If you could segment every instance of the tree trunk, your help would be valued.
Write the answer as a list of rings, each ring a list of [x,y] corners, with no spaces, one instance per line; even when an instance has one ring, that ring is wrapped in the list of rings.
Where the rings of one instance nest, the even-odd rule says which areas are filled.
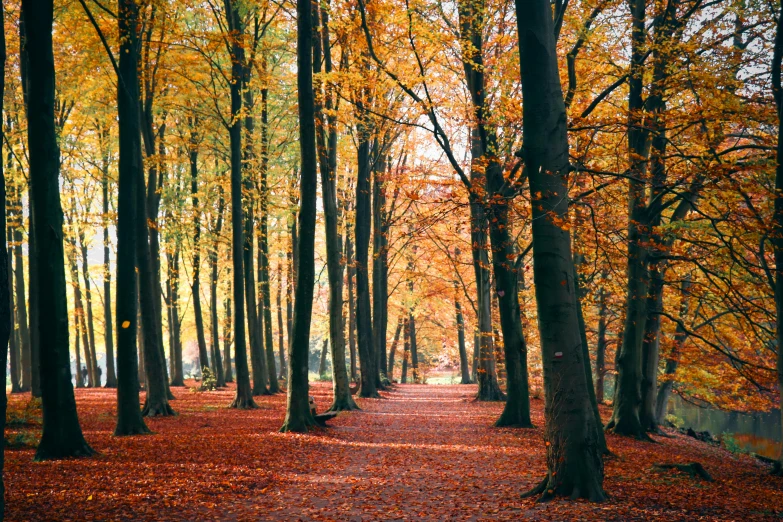
[[[357,382],[358,377],[357,372],[356,333],[356,310],[355,306],[354,285],[356,270],[353,257],[353,243],[350,234],[346,230],[346,257],[348,269],[347,274],[348,300],[348,338],[350,361],[350,381]]]
[[[401,373],[401,377],[400,382],[403,384],[407,383],[407,379],[408,363],[410,355],[410,332],[409,317],[405,315],[403,326],[404,331],[403,348],[403,359]]]
[[[29,266],[28,270],[29,286],[29,317],[30,339],[31,397],[42,397],[41,380],[41,354],[40,350],[41,344],[41,334],[39,308],[38,302],[39,298],[39,258],[33,254],[37,251],[34,212],[35,214],[32,186],[30,183],[29,196],[29,207],[28,258]]]
[[[78,316],[74,316],[75,346],[75,359],[76,365],[75,372],[76,370],[75,388],[84,388],[85,386],[83,376],[81,371],[82,365],[81,360],[80,335],[80,321],[78,320]]]
[[[295,304],[292,331],[293,336],[290,340],[286,415],[281,432],[305,432],[317,423],[310,410],[308,388],[308,356],[315,274],[314,259],[314,245],[316,220],[317,158],[315,134],[315,115],[312,68],[313,27],[311,1],[297,0],[297,94],[299,121],[300,162],[301,168],[300,193],[299,234],[297,249]]]
[[[11,393],[20,393],[21,389],[20,382],[20,368],[18,339],[14,332],[12,317],[10,321],[9,345],[8,349],[9,353],[9,366],[11,385]],[[7,264],[9,296],[9,305],[10,315],[13,316],[14,306],[13,292],[9,291],[13,288],[12,259],[12,247],[8,246],[6,253],[7,257]],[[6,244],[8,244],[8,238],[13,238],[13,232],[10,227],[6,227]],[[0,37],[0,50],[4,49],[4,30],[0,30],[3,34]],[[3,52],[2,58],[3,68],[5,63],[5,55]],[[2,260],[0,260],[0,273],[2,270]],[[0,293],[2,293],[2,283],[0,283]],[[0,22],[4,16],[0,13]],[[4,188],[4,177],[1,181]],[[3,309],[0,305],[0,315]],[[3,468],[0,468],[1,473]]]
[[[358,168],[358,177],[356,186],[355,227],[356,253],[356,321],[359,358],[361,367],[360,372],[361,386],[360,397],[379,397],[376,385],[376,365],[373,355],[374,347],[370,289],[369,284],[369,264],[368,255],[371,220],[370,195],[370,138],[367,118],[362,101],[356,102],[359,121],[357,127],[358,148],[357,152]]]
[[[627,287],[622,345],[618,348],[617,369],[617,385],[612,418],[606,428],[617,434],[643,439],[649,439],[639,417],[641,398],[641,351],[647,316],[646,303],[648,286],[647,253],[646,243],[648,239],[645,189],[646,139],[642,121],[643,65],[646,43],[645,15],[647,2],[640,0],[629,0],[632,18],[631,59],[629,82],[628,123],[628,144],[630,161],[628,201],[629,215],[628,228]]]
[[[0,252],[0,347],[2,347],[2,367],[5,368],[8,361],[8,354],[7,347],[12,336],[13,330],[12,280],[9,266],[10,260],[10,250],[8,243],[12,236],[7,233],[3,239],[2,252]],[[5,36],[4,13],[0,11],[0,64],[3,77],[0,81],[0,113],[2,113],[5,82],[4,78],[6,59],[6,49]],[[0,454],[0,520],[4,520],[5,508],[5,484],[2,478],[4,467],[4,449]],[[2,164],[0,161],[0,201],[3,209],[7,209],[5,175],[2,170]],[[0,413],[2,420],[0,426],[5,433],[5,419],[7,411],[7,399],[4,392],[0,401]],[[0,224],[4,233],[8,232],[5,214],[0,219]],[[17,382],[17,377],[12,374],[12,382]]]
[[[217,290],[218,280],[218,250],[219,246],[218,242],[223,226],[223,215],[225,206],[222,189],[220,189],[217,217],[213,233],[215,240],[213,247],[209,252],[210,274],[210,311],[211,345],[212,359],[214,364],[216,383],[218,387],[224,387],[227,381],[226,378],[224,364],[221,359],[219,339],[219,329],[218,306]]]
[[[331,347],[333,391],[333,401],[329,411],[344,411],[358,409],[350,393],[345,360],[345,345],[343,319],[343,290],[342,239],[338,230],[340,216],[337,201],[336,171],[337,163],[337,134],[335,117],[332,113],[334,106],[334,97],[333,86],[317,79],[317,88],[314,93],[314,110],[316,141],[321,178],[322,200],[324,214],[329,288],[329,343]],[[327,75],[332,72],[331,49],[328,26],[327,10],[313,4],[312,14],[317,27],[321,28],[314,41],[313,72],[318,76],[321,71],[321,51],[323,46],[324,64]],[[326,367],[326,360],[324,351],[319,370],[319,377],[324,378]],[[318,19],[323,14],[323,21]]]
[[[280,392],[275,364],[274,342],[272,324],[271,298],[269,269],[268,222],[268,200],[269,196],[268,181],[269,138],[268,133],[268,87],[265,83],[261,91],[261,139],[260,184],[259,265],[259,283],[261,287],[263,306],[259,311],[259,323],[263,315],[263,331],[258,334],[263,335],[269,386],[269,392],[274,394]],[[266,56],[262,57],[262,67],[263,81],[267,83],[267,65]]]
[[[326,380],[327,358],[327,350],[329,342],[329,338],[324,338],[321,352],[319,360],[319,380]]]
[[[402,315],[399,316],[393,340],[389,353],[388,366],[387,365],[388,373],[389,382],[393,382],[393,374],[395,361],[395,357],[397,346],[404,322]]]
[[[604,403],[605,373],[606,375],[605,360],[607,342],[606,335],[606,316],[607,312],[606,299],[606,292],[604,286],[601,286],[599,290],[599,311],[598,334],[596,353],[596,362],[595,375],[596,373],[595,387],[596,401],[600,404]]]
[[[170,335],[170,346],[171,386],[184,386],[184,374],[181,339],[181,326],[179,304],[180,268],[180,248],[178,244],[169,260],[169,269],[170,301],[169,305],[170,313],[169,325]]]
[[[643,429],[653,432],[658,432],[658,425],[656,413],[656,398],[658,383],[661,311],[663,311],[663,292],[664,284],[663,273],[665,269],[662,263],[651,263],[649,268],[650,280],[646,309],[648,315],[645,324],[645,332],[642,347],[642,362],[641,403],[639,415]]]
[[[455,304],[456,320],[458,339],[458,345],[460,361],[461,384],[470,384],[470,374],[466,348],[464,326],[464,320],[461,305],[459,299],[455,297]],[[458,291],[458,282],[454,280],[455,296],[456,296]],[[455,255],[459,255],[458,249]]]
[[[372,195],[373,252],[373,314],[374,352],[378,367],[377,375],[387,379],[386,339],[388,316],[388,290],[387,286],[388,270],[386,263],[386,255],[387,245],[386,232],[384,224],[386,220],[385,216],[386,198],[385,179],[386,159],[382,153],[376,162],[374,170]],[[384,384],[379,380],[376,384]]]
[[[278,260],[277,278],[278,282],[276,298],[277,312],[278,340],[279,356],[279,371],[278,378],[281,379],[287,374],[285,355],[284,331],[282,305],[282,290],[283,286],[282,267],[282,262]]]
[[[674,384],[674,378],[679,362],[679,355],[682,347],[687,339],[688,335],[683,325],[689,310],[689,293],[691,285],[691,274],[687,272],[680,285],[680,294],[679,321],[675,330],[674,341],[674,345],[671,352],[666,359],[664,374],[666,378],[658,390],[656,400],[656,413],[657,423],[660,424],[665,420],[669,398]]]
[[[27,38],[26,46],[29,62],[28,150],[34,229],[34,247],[31,251],[31,258],[35,258],[36,296],[35,302],[37,318],[47,318],[37,333],[40,344],[40,380],[43,411],[43,434],[35,455],[35,461],[93,455],[93,450],[84,439],[77,414],[70,369],[68,312],[67,307],[63,236],[63,214],[60,199],[59,168],[60,162],[54,118],[55,72],[52,42],[53,1],[23,0],[22,10]],[[0,281],[4,284],[6,277],[0,264]],[[8,305],[9,299],[0,297],[1,306]]]
[[[195,128],[198,122],[191,122],[190,148],[189,155],[191,190],[191,196],[194,228],[193,245],[193,271],[192,294],[199,358],[199,371],[210,367],[209,358],[206,344],[200,292],[200,279],[201,257],[200,253],[201,219],[201,209],[198,196],[198,140]],[[210,368],[215,369],[214,365]]]
[[[524,160],[529,179],[533,213],[532,221],[534,276],[543,362],[545,394],[545,432],[548,473],[544,480],[530,492],[544,499],[562,495],[599,501],[605,498],[603,490],[603,461],[599,442],[596,437],[598,429],[590,402],[584,355],[579,326],[575,272],[570,243],[570,232],[560,224],[568,221],[567,176],[569,172],[566,117],[559,77],[551,7],[547,0],[516,1],[516,8],[524,108]]]
[[[477,290],[478,352],[477,368],[474,372],[478,386],[477,401],[499,401],[505,398],[498,383],[493,346],[491,314],[490,274],[488,269],[489,263],[487,252],[487,241],[486,236],[488,227],[483,207],[480,203],[474,201],[470,203],[471,217],[471,237],[473,246],[472,255]],[[471,176],[474,186],[479,180],[479,175],[474,172]]]
[[[231,100],[230,153],[231,179],[233,285],[233,300],[236,305],[234,317],[234,346],[237,388],[235,397],[231,405],[232,408],[248,409],[257,407],[252,397],[247,359],[247,348],[245,334],[244,292],[245,288],[244,254],[245,244],[243,235],[242,176],[242,154],[241,139],[242,123],[240,119],[242,108],[242,93],[245,62],[245,51],[241,44],[241,37],[244,32],[237,0],[224,0],[228,27],[236,36],[232,39],[231,54],[232,69],[230,90]]]
[[[16,297],[16,317],[19,330],[20,350],[21,382],[20,392],[31,391],[32,372],[31,359],[31,346],[30,331],[28,326],[27,297],[25,286],[23,250],[22,246],[23,240],[22,228],[24,219],[21,195],[21,187],[17,186],[15,193],[15,205],[18,222],[13,231],[14,282]]]
[[[102,386],[101,382],[96,350],[95,343],[94,323],[92,307],[92,302],[91,283],[89,273],[88,250],[86,243],[83,230],[79,235],[79,247],[81,252],[82,262],[82,275],[84,280],[85,288],[84,294],[86,306],[86,332],[88,336],[91,357],[94,386]]]
[[[230,355],[231,337],[231,327],[232,323],[231,316],[231,299],[227,298],[224,303],[225,314],[223,326],[223,341],[224,347],[223,351],[224,369],[224,375],[226,382],[234,382],[231,362],[232,360]],[[228,293],[230,296],[230,286]]]
[[[71,247],[68,255],[68,259],[70,268],[71,282],[73,290],[74,310],[73,314],[76,327],[75,329],[77,340],[81,334],[84,346],[85,362],[88,377],[87,387],[95,387],[95,374],[92,369],[93,365],[92,356],[89,345],[84,317],[84,310],[77,262],[76,257],[76,242],[72,239],[68,240]],[[77,355],[79,350],[77,343]],[[77,371],[82,370],[78,366]]]
[[[774,98],[778,117],[778,140],[776,154],[777,161],[775,183],[774,217],[773,226],[774,235],[775,281],[776,331],[777,347],[783,347],[783,197],[780,196],[783,191],[783,89],[781,89],[781,59],[783,59],[783,1],[780,2],[781,9],[778,15],[771,72]],[[778,348],[777,353],[777,364],[778,388],[783,395],[783,349]],[[778,475],[783,475],[783,449],[773,472]],[[783,415],[783,400],[779,400],[780,408]]]
[[[110,257],[109,214],[109,161],[105,151],[102,158],[102,202],[103,246],[104,261],[103,266],[104,304],[104,335],[106,351],[107,377],[106,388],[116,388],[118,384],[115,367],[113,328],[111,301],[111,261]],[[102,140],[106,139],[108,132],[101,130]],[[102,142],[103,147],[107,146]]]
[[[411,312],[409,316],[409,339],[410,357],[413,383],[420,384],[420,375],[418,369],[418,359],[417,342],[415,322],[415,315]]]

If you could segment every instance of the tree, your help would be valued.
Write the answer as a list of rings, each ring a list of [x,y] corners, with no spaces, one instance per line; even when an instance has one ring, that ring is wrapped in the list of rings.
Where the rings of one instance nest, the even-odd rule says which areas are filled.
[[[540,494],[542,500],[561,495],[600,501],[605,498],[603,490],[603,463],[597,435],[599,429],[590,404],[584,357],[577,313],[577,299],[569,231],[562,226],[567,220],[568,209],[566,177],[570,171],[565,109],[559,79],[552,13],[549,2],[545,0],[516,0],[520,63],[524,103],[524,146],[523,153],[533,207],[533,242],[534,276],[544,370],[547,465],[547,477],[527,494]]]
[[[94,452],[84,439],[78,419],[70,371],[68,319],[64,262],[63,227],[63,214],[60,200],[59,171],[60,158],[54,119],[55,71],[52,42],[53,2],[34,2],[26,0],[21,5],[28,38],[26,44],[29,61],[28,142],[30,150],[30,176],[35,240],[35,248],[31,254],[37,261],[35,269],[38,317],[47,318],[46,325],[39,324],[41,393],[43,409],[43,434],[35,456],[36,461],[81,456],[91,456]]]
[[[299,135],[301,175],[300,184],[300,205],[298,229],[296,284],[293,316],[292,337],[290,341],[286,416],[280,432],[306,432],[317,423],[309,408],[308,389],[308,365],[309,343],[315,271],[314,260],[317,172],[317,159],[315,121],[315,107],[312,72],[313,60],[312,50],[313,40],[312,3],[305,0],[297,0],[297,96],[300,125]]]

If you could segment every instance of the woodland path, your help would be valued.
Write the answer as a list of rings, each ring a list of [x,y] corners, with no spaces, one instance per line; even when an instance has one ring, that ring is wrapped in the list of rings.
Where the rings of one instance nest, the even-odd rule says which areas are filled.
[[[519,493],[535,484],[545,471],[542,401],[532,400],[534,429],[519,430],[490,427],[502,409],[502,403],[474,403],[475,386],[399,385],[375,400],[358,399],[363,411],[339,415],[327,429],[303,435],[279,434],[285,407],[285,394],[258,398],[259,410],[241,411],[226,409],[234,390],[199,393],[175,387],[177,417],[148,420],[153,436],[113,438],[116,396],[114,390],[76,390],[77,404],[86,439],[101,453],[97,458],[32,464],[33,447],[6,451],[7,520],[507,520],[770,520],[783,512],[783,480],[768,478],[763,467],[749,456],[738,456],[680,435],[653,445],[611,436],[608,443],[617,456],[607,461],[605,487],[611,499],[602,505],[558,500],[544,505],[520,498]],[[653,462],[702,462],[717,481],[710,485],[675,473],[651,471]],[[314,383],[312,390],[319,412],[329,407],[331,383]],[[6,437],[37,432],[35,422],[11,428]],[[13,395],[9,407],[13,413],[22,410],[30,396]]]

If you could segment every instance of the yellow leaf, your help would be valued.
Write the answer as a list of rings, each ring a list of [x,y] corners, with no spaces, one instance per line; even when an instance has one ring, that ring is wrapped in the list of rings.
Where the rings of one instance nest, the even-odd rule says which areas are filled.
[[[126,321],[128,320],[124,321],[123,321],[121,325],[123,329],[127,329],[130,325],[130,321]]]

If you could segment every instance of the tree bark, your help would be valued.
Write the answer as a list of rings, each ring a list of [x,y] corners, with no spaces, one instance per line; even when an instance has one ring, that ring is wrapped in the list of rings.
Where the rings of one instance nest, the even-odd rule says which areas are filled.
[[[4,233],[2,249],[0,253],[0,347],[2,347],[2,367],[5,368],[8,361],[8,345],[13,333],[13,309],[12,282],[9,264],[11,248],[7,245],[12,236],[8,231],[5,213],[0,219],[0,224]],[[0,113],[2,113],[5,82],[4,78],[6,61],[6,51],[4,13],[0,8],[0,76]],[[5,508],[5,484],[3,479],[4,461],[4,449],[0,454],[0,520],[4,520]],[[2,169],[2,163],[0,160],[0,200],[3,210],[7,208],[5,175]],[[5,433],[7,407],[7,398],[4,392],[0,401],[0,413],[2,420],[0,426]],[[12,374],[12,382],[16,382],[18,377]]]
[[[682,347],[687,339],[688,335],[683,325],[689,311],[689,293],[692,282],[690,273],[687,273],[680,284],[680,294],[679,321],[676,327],[674,337],[674,345],[671,352],[666,359],[664,374],[667,378],[659,388],[657,393],[656,402],[656,415],[658,424],[663,423],[666,417],[669,398],[674,384],[674,378],[679,362],[679,355]]]
[[[605,373],[606,375],[605,359],[607,342],[606,335],[607,326],[606,321],[607,308],[606,303],[606,291],[603,285],[599,289],[599,316],[596,353],[596,362],[595,375],[596,373],[595,387],[596,401],[600,404],[604,403]]]
[[[244,260],[245,242],[243,236],[242,173],[241,121],[242,101],[241,95],[243,84],[245,61],[245,51],[241,44],[241,37],[244,32],[237,0],[225,0],[225,9],[229,31],[234,33],[231,46],[231,58],[232,66],[230,91],[231,97],[230,156],[231,174],[232,242],[233,270],[233,300],[236,305],[234,316],[234,344],[237,390],[231,407],[243,409],[256,408],[251,389],[247,359],[247,348],[245,336],[245,315],[244,311],[245,295],[245,279]]]
[[[231,316],[231,299],[227,298],[224,302],[225,313],[223,327],[223,339],[224,349],[223,353],[224,367],[224,375],[226,382],[234,382],[230,353],[231,339],[231,327],[232,323]],[[229,288],[229,294],[231,293]]]
[[[403,359],[401,373],[401,377],[400,382],[403,384],[407,383],[407,379],[408,363],[410,355],[410,333],[409,316],[406,315],[403,320],[404,337],[403,340]]]
[[[63,214],[60,199],[59,168],[60,158],[54,119],[55,73],[52,41],[53,1],[23,0],[22,10],[27,38],[26,45],[29,64],[28,143],[34,242],[30,257],[35,259],[36,295],[35,303],[37,317],[47,319],[37,333],[40,344],[40,381],[43,412],[43,434],[35,455],[35,461],[93,455],[93,450],[84,439],[77,414],[70,369],[68,317],[64,260],[63,227]],[[9,299],[0,297],[0,306],[7,306]],[[0,282],[7,280],[0,264]]]
[[[193,215],[193,271],[192,294],[194,315],[197,337],[200,370],[206,367],[215,370],[215,366],[210,364],[206,343],[200,291],[201,247],[200,243],[201,229],[201,209],[198,194],[198,139],[195,128],[198,124],[197,120],[191,121],[189,158],[190,172],[191,198]]]
[[[226,383],[225,367],[221,357],[219,339],[219,329],[218,306],[217,290],[218,280],[218,250],[219,246],[218,242],[223,226],[223,217],[225,205],[222,189],[220,188],[216,222],[213,230],[214,242],[213,246],[209,253],[210,273],[210,311],[211,345],[212,359],[214,364],[216,383],[217,387],[224,387]]]
[[[319,360],[319,380],[326,380],[327,354],[327,350],[329,342],[329,338],[324,338],[321,352]]]
[[[102,146],[102,177],[101,181],[102,193],[103,253],[104,254],[103,273],[104,297],[104,335],[107,363],[107,373],[106,388],[115,388],[118,386],[115,365],[112,310],[111,305],[111,260],[110,256],[109,213],[109,159],[105,151],[106,144],[104,142],[108,137],[108,132],[101,128]]]
[[[88,249],[85,243],[84,233],[82,230],[79,235],[79,245],[82,261],[82,276],[84,280],[85,288],[84,295],[86,306],[86,324],[86,332],[88,336],[91,357],[94,386],[100,387],[101,383],[100,374],[98,370],[97,354],[95,345],[94,318],[92,308],[92,296],[91,283],[89,273]]]
[[[598,501],[603,500],[603,461],[597,434],[599,430],[590,403],[584,355],[579,325],[576,282],[569,232],[559,224],[568,221],[567,176],[570,171],[565,109],[559,77],[551,7],[547,0],[517,1],[516,8],[523,98],[524,157],[533,209],[532,229],[535,291],[538,309],[545,391],[545,438],[547,442],[547,476],[530,494],[540,494],[542,500],[561,495]]]
[[[464,326],[464,319],[460,302],[457,296],[458,294],[458,282],[454,280],[455,296],[455,306],[456,320],[458,339],[458,346],[460,361],[461,384],[470,384],[470,374],[466,348]],[[460,255],[458,249],[455,254],[456,256]]]
[[[388,373],[389,382],[393,382],[393,375],[395,360],[396,351],[399,340],[400,335],[403,327],[404,321],[401,314],[398,320],[397,325],[391,347],[389,352],[388,367],[387,365]]]
[[[388,277],[387,254],[387,243],[385,221],[386,194],[385,181],[386,160],[385,155],[381,154],[377,161],[374,169],[372,196],[373,250],[373,313],[374,351],[378,367],[377,375],[387,380],[386,339],[388,316],[388,294],[387,281]],[[380,379],[376,384],[384,384]]]
[[[287,402],[286,415],[281,432],[305,432],[317,423],[309,408],[308,359],[315,274],[314,259],[314,246],[316,219],[317,159],[315,128],[315,115],[312,67],[313,24],[312,19],[312,2],[304,0],[297,0],[297,98],[298,104],[301,177],[300,184],[299,236],[297,248],[296,282],[292,336],[290,343],[287,388]]]
[[[358,377],[357,372],[356,333],[356,314],[354,288],[354,283],[356,271],[353,255],[353,243],[350,234],[346,230],[346,258],[348,267],[347,274],[348,302],[348,338],[350,361],[350,381],[357,382]]]
[[[342,411],[358,409],[350,393],[345,360],[345,345],[343,319],[343,281],[344,273],[342,255],[342,239],[338,230],[340,216],[337,201],[336,169],[337,165],[337,134],[335,116],[327,116],[335,109],[333,86],[318,77],[316,81],[317,88],[314,92],[314,112],[317,150],[321,178],[322,200],[325,224],[328,282],[329,280],[329,343],[331,347],[333,391],[333,402],[328,411]],[[327,11],[313,3],[312,13],[314,22],[319,29],[313,40],[313,73],[318,76],[321,72],[321,51],[323,47],[325,74],[332,73],[331,52]],[[325,352],[323,352],[319,375],[323,378],[325,374]]]
[[[356,243],[356,321],[359,358],[361,367],[360,372],[361,385],[360,397],[379,397],[376,385],[376,377],[377,369],[373,352],[374,345],[369,277],[369,266],[368,253],[370,237],[371,216],[370,199],[370,177],[371,173],[370,162],[369,122],[362,100],[356,101],[358,119],[357,128],[357,147],[358,177],[356,187],[355,237]]]
[[[181,335],[181,323],[179,315],[180,255],[180,246],[178,244],[168,259],[168,269],[169,305],[170,358],[171,376],[171,386],[184,386],[184,374],[182,354]]]
[[[282,291],[283,285],[282,266],[282,262],[278,260],[277,279],[278,281],[276,297],[277,313],[278,339],[279,357],[279,371],[278,378],[282,379],[287,373],[285,354],[284,331],[282,305]]]

